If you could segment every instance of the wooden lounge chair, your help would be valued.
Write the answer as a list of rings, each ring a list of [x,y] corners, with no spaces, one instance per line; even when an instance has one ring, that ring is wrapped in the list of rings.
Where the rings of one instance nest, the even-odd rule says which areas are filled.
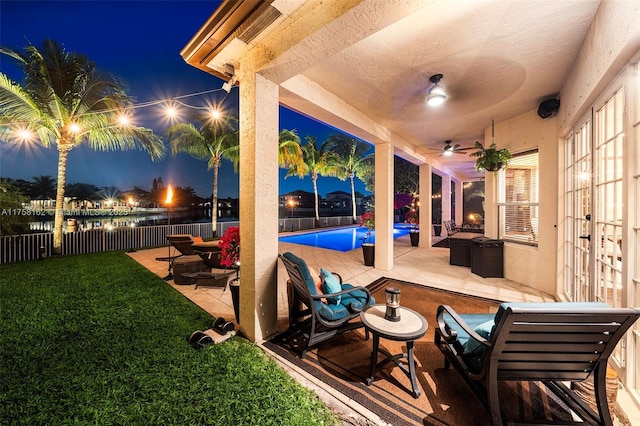
[[[289,330],[283,334],[282,341],[293,335],[302,333],[306,341],[301,353],[301,359],[305,356],[308,349],[316,344],[331,338],[338,334],[363,327],[360,317],[360,312],[363,308],[374,304],[376,302],[366,287],[355,287],[350,284],[342,284],[342,278],[337,274],[333,273],[339,280],[342,291],[328,295],[318,293],[315,278],[311,276],[309,269],[305,261],[289,252],[279,256],[286,268],[290,279],[291,291],[289,303],[290,309],[290,323]],[[336,298],[340,295],[340,300],[337,304],[326,300],[330,297]]]
[[[611,308],[605,303],[503,303],[496,314],[458,314],[449,306],[441,305],[437,312],[437,328],[435,332],[435,344],[444,355],[446,369],[452,364],[465,380],[488,411],[495,425],[502,425],[505,420],[500,408],[500,396],[498,392],[498,381],[505,380],[528,381],[540,381],[588,424],[611,425],[612,421],[607,402],[606,387],[607,360],[619,341],[640,315],[640,310],[633,308]],[[594,411],[562,381],[582,381],[591,377],[593,381],[598,413]]]

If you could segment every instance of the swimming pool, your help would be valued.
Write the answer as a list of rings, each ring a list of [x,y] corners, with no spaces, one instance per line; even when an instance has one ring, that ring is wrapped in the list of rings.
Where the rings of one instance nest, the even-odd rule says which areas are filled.
[[[279,237],[279,241],[284,242],[311,246],[345,252],[361,247],[367,231],[365,227],[350,227],[332,230],[320,231],[302,234]],[[403,226],[394,226],[393,237],[395,238],[409,233],[410,228]],[[371,242],[375,242],[375,230],[372,234]]]

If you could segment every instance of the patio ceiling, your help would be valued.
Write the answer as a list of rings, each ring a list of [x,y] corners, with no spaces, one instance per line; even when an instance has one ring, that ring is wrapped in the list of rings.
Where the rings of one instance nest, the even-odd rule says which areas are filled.
[[[464,180],[474,180],[480,177],[473,168],[474,159],[460,153],[449,157],[441,155],[445,140],[470,148],[476,140],[483,142],[492,120],[499,122],[537,108],[541,101],[557,96],[576,57],[600,2],[596,0],[555,1],[551,0],[397,0],[290,1],[278,0],[259,2],[246,0],[224,2],[181,53],[188,63],[224,78],[224,63],[242,67],[242,56],[262,50],[268,59],[258,64],[259,73],[281,85],[280,101],[283,105],[371,142],[392,141],[400,155],[416,163],[427,161],[439,169]],[[437,72],[445,75],[440,84],[447,93],[447,101],[439,107],[430,107],[424,102],[431,84],[428,78]],[[496,140],[498,146],[509,142]]]

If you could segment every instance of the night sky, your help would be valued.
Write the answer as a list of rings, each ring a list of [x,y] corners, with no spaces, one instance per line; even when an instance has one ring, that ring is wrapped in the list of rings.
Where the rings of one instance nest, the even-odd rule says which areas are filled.
[[[0,45],[21,51],[30,43],[38,47],[47,37],[63,45],[68,50],[84,54],[94,61],[99,69],[116,75],[124,81],[136,104],[188,94],[216,90],[210,94],[182,99],[186,103],[199,106],[221,100],[226,93],[220,89],[223,81],[186,64],[179,53],[215,10],[219,1],[1,1],[0,6]],[[212,194],[213,172],[206,169],[206,162],[194,159],[184,153],[174,157],[169,153],[163,161],[153,162],[144,151],[100,152],[81,146],[70,152],[67,169],[67,183],[89,183],[100,187],[115,186],[125,191],[136,186],[150,190],[153,178],[158,177],[175,186],[192,187],[199,196],[206,197]],[[29,146],[0,142],[0,177],[29,180],[40,175],[57,177],[57,150],[33,144]],[[280,129],[296,129],[303,143],[306,136],[315,136],[320,143],[336,130],[281,107]],[[161,106],[136,109],[135,118],[138,125],[151,128],[162,136],[168,125],[161,112]],[[228,161],[224,161],[219,178],[219,198],[238,197],[238,176]],[[283,178],[285,171],[280,171],[280,195],[297,189],[313,192],[310,178]],[[0,54],[0,71],[16,82],[22,83],[23,74],[11,58]],[[332,178],[320,178],[318,182],[320,195],[337,190],[350,191],[349,183]],[[228,107],[237,109],[238,89],[234,88],[224,103]],[[357,180],[356,190],[365,192],[361,182]]]

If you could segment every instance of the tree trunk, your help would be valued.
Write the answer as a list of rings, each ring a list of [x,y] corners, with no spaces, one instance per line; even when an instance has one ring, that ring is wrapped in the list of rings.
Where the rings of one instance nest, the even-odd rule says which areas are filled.
[[[218,180],[219,162],[216,162],[213,167],[214,172],[213,175],[213,184],[212,207],[212,226],[213,236],[216,237],[217,235],[217,214],[218,210],[217,208],[218,194],[217,196],[218,190]]]
[[[313,175],[315,176],[312,176],[312,180],[313,184],[314,192],[315,210],[316,224],[319,224],[319,212],[317,182],[317,176]]]
[[[357,214],[356,209],[355,187],[354,182],[354,176],[355,175],[351,174],[349,176],[351,184],[352,205],[352,217],[355,224]]]
[[[57,183],[56,198],[54,222],[53,247],[53,254],[62,254],[62,230],[64,218],[64,197],[66,174],[66,169],[68,154],[72,147],[70,144],[59,143],[58,146],[59,155],[58,162]]]

